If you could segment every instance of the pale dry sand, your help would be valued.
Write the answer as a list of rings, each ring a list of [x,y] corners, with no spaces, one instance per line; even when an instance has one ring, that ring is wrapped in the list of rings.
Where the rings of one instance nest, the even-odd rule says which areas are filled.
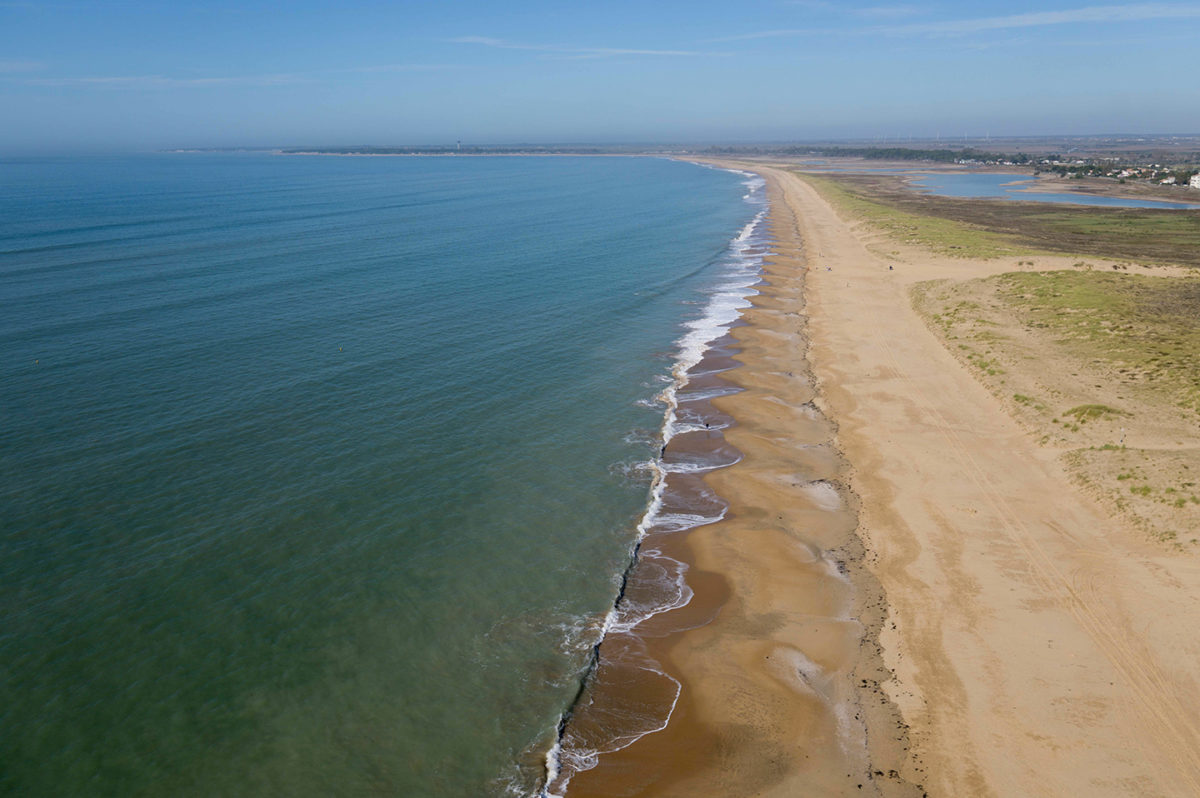
[[[889,615],[881,636],[885,661],[896,677],[885,686],[909,725],[911,748],[900,774],[938,796],[1200,796],[1200,562],[1151,545],[1078,490],[1050,451],[1044,450],[941,344],[910,305],[907,287],[917,281],[976,277],[1012,268],[1012,263],[908,257],[896,272],[864,240],[870,233],[840,218],[812,188],[792,173],[758,167],[778,182],[797,219],[811,262],[806,288],[810,356],[819,387],[819,403],[838,425],[838,442],[853,470],[850,483],[862,502],[859,527],[872,571],[885,592]]]

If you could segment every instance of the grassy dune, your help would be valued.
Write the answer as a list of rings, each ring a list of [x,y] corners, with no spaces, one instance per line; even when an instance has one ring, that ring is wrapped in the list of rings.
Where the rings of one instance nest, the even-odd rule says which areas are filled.
[[[912,289],[914,304],[946,344],[1044,445],[1058,449],[1065,465],[1081,485],[1134,523],[1153,539],[1199,552],[1200,501],[1200,333],[1193,321],[1200,316],[1200,278],[1176,278],[1072,270],[1068,271],[1005,273],[982,279],[920,283]]]
[[[847,178],[839,177],[835,179],[804,174],[804,179],[815,186],[821,194],[843,212],[863,220],[903,242],[922,246],[943,255],[966,258],[988,258],[1032,254],[1029,248],[1018,245],[1009,237],[969,223],[914,210],[908,210],[889,200],[875,200],[866,188],[849,183]]]
[[[804,175],[804,179],[816,185],[831,201],[904,240],[920,244],[942,254],[987,258],[1041,252],[1089,256],[1117,261],[1200,266],[1200,211],[1075,206],[994,199],[970,199],[935,196],[914,191],[901,178],[891,175]]]
[[[996,294],[1026,326],[1042,330],[1078,359],[1109,367],[1116,382],[1141,390],[1152,391],[1155,397],[1200,415],[1200,312],[1200,281],[1085,271],[1007,273],[994,278]]]

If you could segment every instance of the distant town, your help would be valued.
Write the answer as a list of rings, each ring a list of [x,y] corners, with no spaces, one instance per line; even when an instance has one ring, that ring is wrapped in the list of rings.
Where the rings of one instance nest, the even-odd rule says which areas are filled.
[[[1123,183],[1136,181],[1165,186],[1184,186],[1200,189],[1200,136],[1172,136],[1168,137],[1083,137],[1072,139],[1016,139],[987,141],[993,148],[981,149],[978,140],[962,146],[944,145],[939,142],[920,142],[921,146],[848,145],[841,143],[827,143],[744,147],[732,146],[712,147],[707,150],[713,155],[764,156],[786,156],[804,159],[833,158],[855,158],[872,161],[907,161],[982,167],[1019,167],[1031,169],[1034,174],[1052,173],[1065,178],[1107,178]]]
[[[1120,183],[1129,180],[1139,180],[1153,182],[1162,185],[1186,185],[1192,188],[1200,189],[1200,169],[1193,167],[1180,167],[1157,163],[1145,165],[1131,165],[1121,162],[1117,159],[1083,160],[1076,159],[1068,161],[1043,159],[1037,162],[1036,171],[1050,171],[1066,177],[1104,177],[1117,179]]]

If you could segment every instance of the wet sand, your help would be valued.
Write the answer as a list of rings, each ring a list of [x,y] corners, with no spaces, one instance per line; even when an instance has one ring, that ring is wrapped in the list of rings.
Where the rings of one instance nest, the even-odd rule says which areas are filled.
[[[664,451],[664,464],[738,462],[703,474],[670,474],[666,511],[694,512],[697,503],[715,495],[729,507],[724,520],[681,533],[649,534],[642,548],[689,563],[687,581],[695,595],[684,609],[655,617],[636,629],[649,655],[681,686],[669,725],[619,751],[601,756],[595,767],[573,776],[567,796],[920,795],[898,772],[907,736],[898,712],[878,687],[885,674],[876,643],[883,620],[881,591],[863,562],[863,550],[856,536],[856,500],[844,485],[846,466],[834,443],[835,429],[813,402],[816,392],[805,355],[805,256],[795,217],[772,180],[770,229],[775,241],[754,306],[696,369],[680,399],[680,410],[711,421],[714,429],[678,435]],[[670,692],[653,677],[614,669],[628,654],[618,641],[604,642],[594,686],[595,706],[572,720],[576,728],[615,717],[623,700],[642,706]],[[741,389],[709,400],[689,401],[689,395],[708,395],[723,387]]]

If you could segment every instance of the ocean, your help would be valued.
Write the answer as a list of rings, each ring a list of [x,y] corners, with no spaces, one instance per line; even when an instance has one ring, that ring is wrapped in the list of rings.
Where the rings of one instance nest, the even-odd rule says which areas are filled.
[[[662,510],[663,476],[689,464],[662,462],[664,439],[698,425],[680,412],[678,395],[709,343],[724,334],[758,279],[765,191],[757,177],[661,159],[602,157],[311,157],[256,154],[164,154],[0,161],[0,793],[30,795],[536,795],[564,766],[585,767],[595,751],[652,730],[663,718],[624,719],[582,744],[565,723],[594,672],[598,642],[687,597],[683,563],[661,561],[662,594],[644,606],[616,608],[645,534],[712,520]]]

